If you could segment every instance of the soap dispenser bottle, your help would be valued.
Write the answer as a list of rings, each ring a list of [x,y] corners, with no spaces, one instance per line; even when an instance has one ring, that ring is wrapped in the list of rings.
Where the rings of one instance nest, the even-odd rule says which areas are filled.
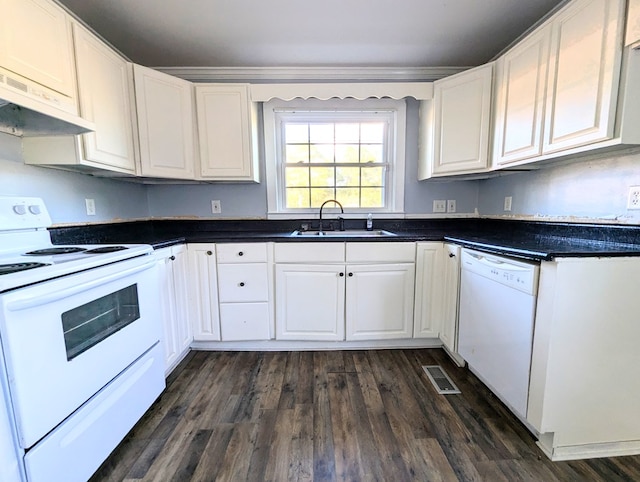
[[[370,212],[367,217],[366,225],[366,229],[370,232],[373,228],[373,220],[372,215]]]

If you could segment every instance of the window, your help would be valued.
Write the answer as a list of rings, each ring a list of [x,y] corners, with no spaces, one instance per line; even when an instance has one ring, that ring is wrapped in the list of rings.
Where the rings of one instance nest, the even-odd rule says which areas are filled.
[[[405,103],[401,101],[372,99],[363,101],[333,99],[328,101],[312,100],[272,101],[264,105],[267,167],[267,184],[270,216],[315,214],[324,201],[334,199],[340,202],[347,213],[359,215],[370,212],[401,213],[403,209]]]

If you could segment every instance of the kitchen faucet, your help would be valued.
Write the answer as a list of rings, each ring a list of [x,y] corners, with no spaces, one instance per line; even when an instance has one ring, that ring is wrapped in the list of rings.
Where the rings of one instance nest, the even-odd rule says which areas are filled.
[[[319,226],[318,230],[319,234],[322,234],[323,230],[322,214],[324,206],[328,203],[332,202],[336,204],[340,207],[341,211],[341,214],[345,214],[342,206],[340,202],[334,199],[331,199],[324,202],[323,203],[320,208],[319,217]],[[340,225],[339,229],[340,231],[344,231],[345,230],[344,223],[344,219],[341,217],[339,217]]]

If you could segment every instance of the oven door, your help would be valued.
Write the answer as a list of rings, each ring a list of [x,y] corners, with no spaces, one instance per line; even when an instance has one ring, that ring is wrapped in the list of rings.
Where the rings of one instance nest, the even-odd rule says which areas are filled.
[[[5,354],[9,383],[20,443],[25,449],[32,446],[126,368],[160,339],[160,315],[157,302],[158,284],[153,256],[142,256],[34,285],[0,295],[1,318],[0,335]]]

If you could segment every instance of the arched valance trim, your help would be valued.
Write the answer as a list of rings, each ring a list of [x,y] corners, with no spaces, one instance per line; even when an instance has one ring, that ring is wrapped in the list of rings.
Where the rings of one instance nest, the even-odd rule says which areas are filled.
[[[307,99],[313,98],[324,100],[335,98],[352,98],[361,100],[369,98],[383,98],[402,99],[406,97],[412,97],[418,100],[430,100],[433,96],[433,82],[390,82],[388,83],[292,83],[270,84],[251,84],[251,101],[256,102],[266,102],[273,99],[291,100],[296,98]]]

